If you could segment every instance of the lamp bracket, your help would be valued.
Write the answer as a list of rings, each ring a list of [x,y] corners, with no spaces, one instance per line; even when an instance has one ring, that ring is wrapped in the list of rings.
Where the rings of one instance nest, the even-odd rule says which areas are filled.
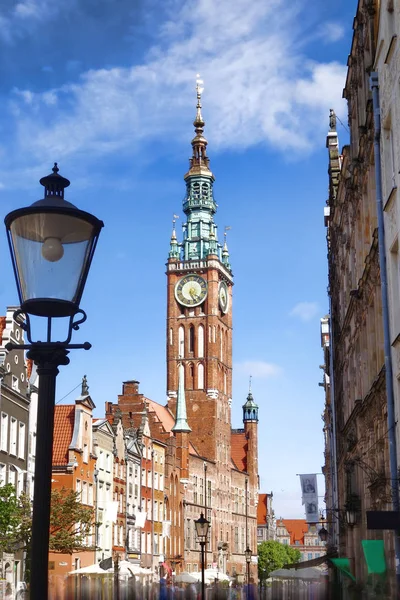
[[[78,307],[73,314],[68,317],[68,331],[66,339],[62,341],[52,341],[52,319],[57,317],[47,317],[47,332],[46,341],[36,340],[35,342],[32,338],[30,315],[21,309],[17,309],[13,314],[13,320],[25,331],[28,344],[21,344],[9,343],[5,345],[6,350],[28,350],[34,347],[40,347],[44,349],[52,350],[64,348],[65,349],[83,349],[88,350],[92,347],[88,341],[81,344],[70,344],[72,336],[72,332],[79,330],[81,324],[85,322],[87,318],[86,313]],[[81,316],[76,319],[79,314]]]

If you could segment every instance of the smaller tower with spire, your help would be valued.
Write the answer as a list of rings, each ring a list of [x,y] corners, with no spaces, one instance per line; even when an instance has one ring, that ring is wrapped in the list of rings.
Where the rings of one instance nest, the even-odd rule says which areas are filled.
[[[177,399],[175,423],[171,430],[175,434],[177,451],[177,457],[181,466],[181,480],[185,481],[189,479],[189,443],[188,434],[192,431],[187,420],[187,415],[184,382],[184,367],[181,363],[179,367],[179,373]]]
[[[258,487],[258,405],[255,403],[252,392],[252,378],[250,375],[249,390],[245,404],[243,406],[243,418],[244,428],[247,440],[247,470],[249,477],[250,486]]]

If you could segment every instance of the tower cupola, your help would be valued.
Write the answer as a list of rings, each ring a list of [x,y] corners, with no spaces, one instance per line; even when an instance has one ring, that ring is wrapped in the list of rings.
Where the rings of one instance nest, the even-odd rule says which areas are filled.
[[[248,396],[245,403],[242,408],[243,408],[243,423],[250,422],[258,422],[258,406],[255,402],[252,394],[251,387],[251,383],[250,383]]]

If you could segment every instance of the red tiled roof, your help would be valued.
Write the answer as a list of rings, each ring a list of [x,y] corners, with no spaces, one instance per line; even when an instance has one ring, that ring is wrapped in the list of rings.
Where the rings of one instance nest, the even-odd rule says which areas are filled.
[[[75,405],[60,405],[55,406],[54,427],[53,454],[53,466],[68,465],[68,449],[71,443],[74,426],[75,409]]]
[[[5,330],[6,324],[6,318],[7,317],[4,316],[0,317],[0,345],[2,342],[2,335],[4,328]]]
[[[241,471],[247,471],[247,445],[248,443],[244,432],[236,433],[236,432],[231,434],[231,451],[232,459],[237,468]]]
[[[295,541],[299,541],[300,545],[304,545],[304,534],[308,532],[308,526],[306,520],[302,519],[282,519],[281,521],[286,528],[290,536],[290,545],[295,545]],[[277,527],[279,526],[279,522],[277,522]]]
[[[146,402],[150,413],[154,412],[158,420],[162,425],[166,432],[172,436],[173,435],[171,431],[175,421],[174,417],[166,405],[163,406],[152,400],[146,398]],[[189,441],[189,449],[191,454],[198,454],[193,446]]]
[[[267,499],[269,495],[267,494],[260,494],[258,495],[257,518],[257,524],[261,525],[265,525],[267,521],[268,510],[267,509]]]

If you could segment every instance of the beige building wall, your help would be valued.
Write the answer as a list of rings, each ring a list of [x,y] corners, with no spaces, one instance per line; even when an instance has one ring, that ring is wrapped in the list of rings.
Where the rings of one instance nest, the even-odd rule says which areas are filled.
[[[396,415],[396,422],[398,420],[400,401],[400,265],[399,234],[400,212],[398,189],[400,182],[399,174],[400,166],[400,91],[399,87],[400,71],[400,49],[398,37],[400,32],[400,2],[381,2],[379,13],[379,22],[377,44],[377,50],[374,66],[374,70],[378,73],[381,114],[381,157],[382,179],[382,196],[384,211],[385,241],[387,265],[389,314],[390,318],[390,339],[392,347],[392,358]],[[399,463],[400,434],[397,427],[397,454]]]

